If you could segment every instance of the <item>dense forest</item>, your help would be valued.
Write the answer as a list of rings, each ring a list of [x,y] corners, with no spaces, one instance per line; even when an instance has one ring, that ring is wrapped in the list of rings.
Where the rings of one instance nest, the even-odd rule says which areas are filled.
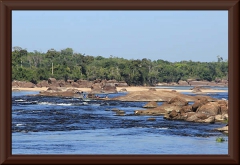
[[[29,52],[21,47],[15,46],[12,51],[12,80],[27,81],[35,83],[44,80],[46,80],[51,77],[53,78],[66,80],[70,79],[75,81],[81,79],[92,81],[96,79],[103,79],[110,80],[114,79],[118,81],[124,81],[128,83],[128,85],[153,85],[162,82],[177,82],[180,80],[184,80],[191,79],[213,81],[217,79],[227,79],[228,73],[228,64],[227,60],[224,61],[222,57],[216,55],[216,62],[197,62],[191,61],[169,62],[161,59],[152,61],[152,60],[146,58],[140,59],[134,59],[128,60],[123,58],[111,56],[108,59],[101,56],[92,56],[74,52],[72,48],[68,48],[58,51],[54,49],[49,49],[46,53],[38,52],[40,51]]]

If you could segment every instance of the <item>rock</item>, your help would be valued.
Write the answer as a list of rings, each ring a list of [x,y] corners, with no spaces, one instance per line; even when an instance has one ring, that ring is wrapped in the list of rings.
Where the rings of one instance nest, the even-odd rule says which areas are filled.
[[[107,83],[103,86],[102,91],[102,92],[107,93],[117,93],[117,89],[114,83]]]
[[[211,123],[211,124],[215,123],[215,117],[213,116],[211,116],[206,119],[201,122],[205,123]]]
[[[59,80],[55,83],[58,84],[59,87],[66,87],[67,86],[65,81],[63,80]]]
[[[196,112],[197,109],[203,105],[207,103],[208,103],[208,102],[207,98],[203,97],[201,98],[198,99],[200,100],[195,101],[193,105],[192,104],[192,108],[193,112]]]
[[[227,119],[223,116],[225,115],[219,115],[221,114],[215,116],[215,118],[216,121],[225,121]]]
[[[160,108],[166,111],[166,112],[170,112],[174,110],[177,112],[181,112],[180,111],[182,108],[182,106],[178,106],[170,104],[163,104],[160,106],[158,107]]]
[[[158,101],[156,102],[163,101],[168,101],[172,98],[178,96],[183,98],[187,101],[195,101],[198,99],[194,96],[191,96],[182,94],[177,92],[173,92],[165,90],[158,90],[156,91],[135,91],[127,92],[129,93],[124,96],[121,96],[113,98],[113,100],[128,101]]]
[[[139,115],[154,116],[163,115],[167,112],[164,110],[163,111],[160,109],[150,109],[148,110],[135,110],[134,113],[135,115]]]
[[[220,104],[220,108],[221,114],[228,114],[228,107],[227,107],[223,105],[221,106]]]
[[[115,86],[120,87],[128,87],[129,86],[125,81],[121,81],[115,84],[117,85]]]
[[[228,126],[225,126],[221,128],[216,128],[215,130],[226,133],[228,133]]]
[[[192,112],[192,105],[186,105],[188,106],[183,106],[181,110],[183,111],[181,112],[187,113],[188,112]]]
[[[13,81],[12,83],[12,87],[28,88],[34,88],[36,85],[31,82],[21,81]]]
[[[180,86],[189,86],[188,82],[186,81],[179,80],[178,83]]]
[[[85,80],[78,80],[75,82],[79,84],[79,88],[91,88],[91,87],[93,84],[93,82]]]
[[[116,112],[117,111],[121,111],[119,109],[115,108],[113,108],[112,111]]]
[[[222,114],[222,118],[224,118],[224,120],[228,120],[228,114]]]
[[[102,87],[100,83],[94,83],[91,87],[91,92],[94,93],[102,93],[103,91]]]
[[[188,103],[186,100],[178,96],[171,98],[168,102],[168,104],[179,106],[186,106]]]
[[[14,80],[13,82],[12,80],[12,87],[16,87],[15,88],[19,87],[18,82]]]
[[[78,83],[74,82],[71,83],[72,87],[79,88],[80,88],[80,85]]]
[[[192,92],[195,93],[197,93],[202,92],[200,88],[201,87],[194,86],[196,87],[192,88]]]
[[[149,102],[142,107],[146,108],[156,108],[158,106],[157,102]]]
[[[53,91],[62,91],[60,88],[56,87],[50,87],[46,90],[48,91],[52,90]]]
[[[56,79],[54,78],[49,78],[48,80],[48,84],[52,84],[56,83]]]
[[[202,99],[207,101],[208,102],[214,102],[218,100],[218,99],[208,96],[204,95],[198,95],[194,96],[196,100],[202,100]]]
[[[116,115],[122,116],[125,115],[125,111],[121,110],[116,110],[115,113],[116,111]]]
[[[156,121],[156,118],[148,118],[147,121]]]
[[[226,106],[227,108],[228,104],[228,100],[219,100],[217,101],[220,106]]]
[[[214,116],[220,114],[220,108],[217,102],[207,102],[209,103],[205,104],[198,108],[196,112],[201,113],[207,114],[208,115],[212,115]]]
[[[123,88],[118,91],[120,92],[127,92],[127,89]]]
[[[173,119],[177,117],[178,116],[178,112],[177,114],[176,110],[172,110],[169,115],[170,118]]]
[[[188,114],[187,112],[187,119],[186,117],[185,121],[195,122],[210,123],[214,123],[214,119],[216,119],[212,116],[207,116],[206,114],[193,112],[189,112]]]

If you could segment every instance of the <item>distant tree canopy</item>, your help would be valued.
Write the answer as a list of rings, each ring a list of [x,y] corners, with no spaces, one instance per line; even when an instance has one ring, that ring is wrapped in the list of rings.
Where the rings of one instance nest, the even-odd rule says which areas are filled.
[[[45,53],[40,52],[38,51],[30,52],[15,45],[12,52],[12,80],[30,81],[34,83],[44,80],[46,80],[50,77],[65,80],[70,79],[75,80],[83,79],[87,80],[104,79],[109,80],[113,79],[126,82],[130,85],[154,85],[163,82],[177,82],[180,80],[194,79],[212,81],[216,79],[227,79],[228,75],[228,61],[219,56],[217,56],[216,62],[199,62],[187,61],[173,62],[165,61],[160,59],[152,61],[146,58],[134,60],[134,59],[129,60],[122,58],[111,56],[108,59],[101,56],[96,56],[96,57],[79,53],[74,53],[73,48],[68,48],[58,51],[54,49],[50,49]]]

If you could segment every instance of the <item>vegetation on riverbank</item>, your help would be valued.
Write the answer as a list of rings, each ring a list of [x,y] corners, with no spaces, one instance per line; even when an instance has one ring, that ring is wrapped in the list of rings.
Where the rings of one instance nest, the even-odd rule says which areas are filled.
[[[38,82],[44,80],[48,80],[49,76],[58,80],[66,80],[70,79],[75,80],[83,79],[91,81],[97,79],[101,79],[123,81],[127,82],[128,85],[155,85],[162,82],[177,82],[180,80],[186,81],[188,79],[214,81],[220,79],[227,79],[228,75],[228,62],[223,60],[221,56],[217,56],[217,62],[194,62],[190,60],[188,61],[172,62],[161,60],[161,59],[152,61],[152,60],[146,58],[142,59],[133,59],[129,60],[122,58],[111,56],[108,59],[101,56],[96,57],[79,53],[74,53],[73,48],[68,48],[58,51],[54,49],[50,49],[45,53],[37,51],[31,52],[16,46],[17,47],[13,47],[12,56],[12,80],[29,81],[36,84]]]

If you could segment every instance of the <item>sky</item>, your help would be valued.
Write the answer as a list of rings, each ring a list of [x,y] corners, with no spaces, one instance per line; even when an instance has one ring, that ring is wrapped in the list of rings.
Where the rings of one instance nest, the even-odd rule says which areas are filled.
[[[66,11],[12,11],[12,47],[19,46],[25,49],[29,52],[36,50],[44,53],[52,48],[58,51],[67,48],[72,48],[75,53],[80,53],[93,56],[102,56],[107,58],[111,56],[129,59],[141,59],[146,58],[152,60],[156,60],[160,59],[174,62],[186,60],[205,62],[210,62],[217,61],[217,55],[226,60],[228,59],[228,10],[211,11],[205,10],[200,11],[195,10],[189,11],[178,10],[132,11],[95,11],[97,10],[75,11],[70,10]]]

